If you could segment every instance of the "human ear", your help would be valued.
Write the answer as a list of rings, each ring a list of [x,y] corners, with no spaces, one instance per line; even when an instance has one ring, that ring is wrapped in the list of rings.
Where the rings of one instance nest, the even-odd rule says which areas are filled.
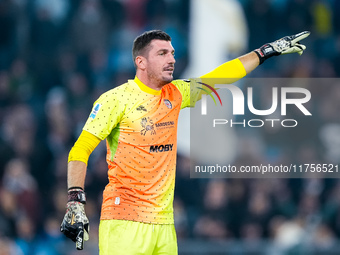
[[[146,68],[146,58],[142,56],[137,56],[135,60],[135,63],[138,69],[145,70]]]

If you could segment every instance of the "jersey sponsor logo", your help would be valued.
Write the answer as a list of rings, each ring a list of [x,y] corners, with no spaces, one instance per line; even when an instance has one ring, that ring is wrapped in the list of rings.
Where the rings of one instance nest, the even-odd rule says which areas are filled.
[[[173,121],[169,121],[165,122],[157,123],[155,124],[157,128],[161,128],[166,127],[174,126],[175,122]]]
[[[173,145],[174,144],[166,144],[164,145],[154,145],[150,146],[150,150],[149,151],[150,153],[155,152],[165,152],[172,151]]]
[[[93,109],[90,115],[90,118],[94,119],[96,116],[102,105],[98,103],[93,107]]]
[[[166,99],[164,99],[164,102],[167,107],[167,108],[172,109],[172,102],[171,104],[170,100]]]
[[[148,117],[143,117],[141,121],[141,125],[143,128],[141,131],[141,135],[146,135],[149,130],[150,132],[151,135],[155,135],[156,133],[155,127],[153,126],[155,126],[152,120]]]
[[[138,111],[145,111],[146,113],[147,109],[142,105],[140,105],[135,109]]]

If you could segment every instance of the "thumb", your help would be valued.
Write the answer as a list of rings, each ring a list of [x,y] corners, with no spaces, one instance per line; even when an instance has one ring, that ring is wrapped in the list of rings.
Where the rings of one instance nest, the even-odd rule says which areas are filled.
[[[292,47],[293,51],[299,53],[297,54],[302,55],[304,51],[306,48],[306,46],[298,43],[296,44],[294,44],[296,45]]]
[[[88,223],[84,225],[84,241],[88,241],[89,239],[89,231],[90,227]]]

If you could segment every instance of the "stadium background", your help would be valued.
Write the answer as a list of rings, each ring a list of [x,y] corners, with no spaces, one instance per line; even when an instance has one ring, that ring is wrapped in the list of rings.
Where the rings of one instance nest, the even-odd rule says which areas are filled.
[[[190,67],[193,63],[193,46],[199,21],[194,19],[193,9],[197,3],[231,6],[238,12],[240,25],[234,31],[223,17],[220,23],[226,22],[225,30],[219,26],[211,30],[216,36],[207,40],[218,40],[221,35],[237,39],[236,43],[225,45],[221,54],[225,61],[283,36],[310,29],[312,34],[305,42],[308,47],[302,58],[287,56],[269,60],[253,73],[251,77],[290,77],[335,78],[340,76],[340,16],[340,0],[245,0],[239,1],[223,0],[155,0],[0,0],[0,251],[1,255],[37,254],[42,255],[97,254],[97,235],[102,191],[107,181],[106,175],[105,148],[103,143],[91,154],[86,182],[87,202],[86,211],[91,223],[91,238],[83,252],[77,252],[73,243],[65,239],[58,229],[65,212],[66,196],[66,172],[68,152],[79,134],[95,99],[104,91],[122,83],[135,74],[131,57],[131,45],[135,36],[148,29],[161,28],[172,36],[176,54],[176,79],[190,73]],[[190,179],[188,157],[184,148],[179,152],[175,199],[175,215],[180,254],[339,254],[340,220],[340,182],[335,179],[222,179],[216,180]],[[311,106],[320,108],[320,112],[311,123],[307,123],[299,138],[285,144],[294,160],[320,162],[325,158],[339,164],[339,113],[340,92],[337,88],[331,93],[325,94],[319,89],[320,104]],[[276,144],[287,141],[287,136],[261,136],[260,144],[265,145],[266,139]],[[278,157],[277,147],[265,150],[265,158]],[[203,24],[209,22],[209,16],[198,17]],[[308,137],[310,128],[321,137]],[[207,47],[195,55],[211,50]],[[256,155],[243,155],[249,160]]]

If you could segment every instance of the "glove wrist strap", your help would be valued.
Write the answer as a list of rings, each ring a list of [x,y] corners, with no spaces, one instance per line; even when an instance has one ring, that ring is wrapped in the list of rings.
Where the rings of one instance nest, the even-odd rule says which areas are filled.
[[[273,56],[276,56],[281,54],[274,50],[274,48],[270,44],[266,44],[255,50],[254,51],[257,55],[259,57],[260,65],[267,59]]]
[[[258,57],[259,59],[259,65],[261,65],[265,60],[263,53],[259,50],[261,49],[258,49],[254,50],[254,51]]]
[[[83,203],[81,204],[86,204],[86,198],[85,193],[83,189],[79,187],[73,187],[68,190],[68,202],[74,202],[72,201]]]

